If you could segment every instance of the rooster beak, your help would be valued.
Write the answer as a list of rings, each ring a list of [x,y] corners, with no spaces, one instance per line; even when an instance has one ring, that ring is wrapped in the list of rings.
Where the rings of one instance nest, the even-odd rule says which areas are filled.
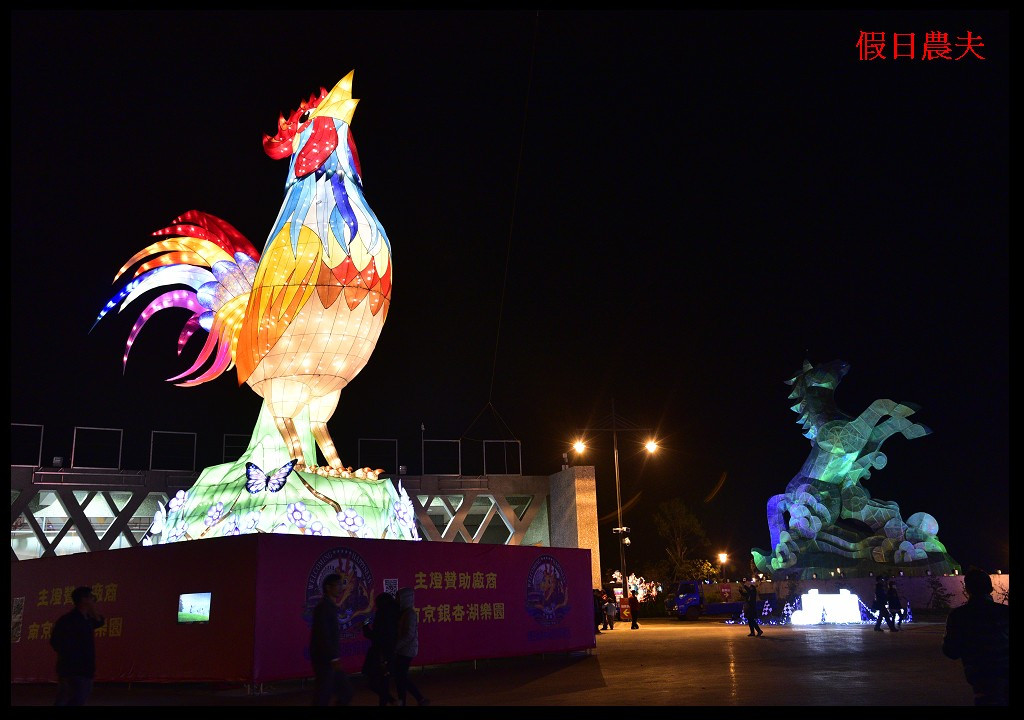
[[[359,100],[352,98],[352,84],[354,69],[339,81],[311,115],[311,119],[318,117],[330,117],[350,124],[352,116]]]

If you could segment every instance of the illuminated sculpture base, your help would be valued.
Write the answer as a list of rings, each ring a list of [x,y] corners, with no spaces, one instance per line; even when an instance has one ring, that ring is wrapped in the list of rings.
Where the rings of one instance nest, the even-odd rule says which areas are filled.
[[[838,594],[819,594],[818,589],[813,589],[801,596],[801,609],[793,612],[790,619],[793,625],[842,624],[860,624],[862,620],[858,596],[845,589],[841,589]]]
[[[897,575],[902,572],[905,577],[918,577],[930,574],[940,576],[960,571],[961,566],[945,552],[927,552],[924,559],[898,563],[876,561],[870,557],[854,558],[839,556],[831,552],[809,552],[800,556],[798,562],[793,566],[773,571],[770,575],[774,580],[797,579],[830,579],[840,574],[848,578],[859,578]]]
[[[283,486],[272,481],[250,486],[258,492],[247,489],[246,464],[253,463],[269,477],[292,459],[265,403],[248,447],[237,461],[205,468],[190,490],[177,492],[166,509],[161,508],[142,544],[149,545],[250,533],[273,533],[414,540],[418,539],[412,502],[402,487],[396,489],[389,478],[377,478],[373,471],[355,471],[363,477],[335,477],[315,472],[293,470],[285,476]],[[303,458],[308,466],[314,466],[316,455],[307,407],[295,422],[302,444]]]

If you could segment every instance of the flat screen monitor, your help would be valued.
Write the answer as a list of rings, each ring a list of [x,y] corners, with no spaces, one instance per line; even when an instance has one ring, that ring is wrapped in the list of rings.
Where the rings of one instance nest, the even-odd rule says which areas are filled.
[[[202,623],[209,622],[210,618],[211,592],[201,592],[199,593],[188,593],[179,595],[178,612],[178,623]]]

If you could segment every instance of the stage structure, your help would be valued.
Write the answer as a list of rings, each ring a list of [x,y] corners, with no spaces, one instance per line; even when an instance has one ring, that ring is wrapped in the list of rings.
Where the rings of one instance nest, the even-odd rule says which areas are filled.
[[[932,433],[928,427],[907,419],[919,409],[916,405],[878,399],[854,419],[837,408],[834,392],[850,366],[842,360],[816,366],[805,360],[802,369],[786,382],[794,388],[789,397],[798,401],[792,408],[813,448],[800,471],[788,484],[785,493],[770,498],[767,509],[772,550],[751,549],[758,570],[776,579],[824,577],[833,570],[851,577],[904,574],[908,576],[959,572],[960,567],[937,538],[938,522],[930,514],[918,511],[903,521],[897,502],[874,499],[862,484],[873,470],[885,468],[888,458],[879,450],[883,442],[896,432],[911,440]]]
[[[344,467],[327,428],[343,388],[361,371],[373,351],[388,313],[392,283],[391,243],[363,195],[360,161],[349,125],[358,101],[352,97],[351,71],[329,93],[323,87],[288,116],[279,118],[276,136],[263,136],[264,151],[273,159],[290,158],[284,200],[261,255],[237,229],[218,217],[192,209],[152,234],[160,239],[131,257],[116,275],[115,282],[138,263],[131,280],[103,308],[96,323],[118,305],[120,311],[156,290],[163,292],[145,306],[128,335],[124,364],[141,329],[156,312],[173,307],[191,311],[176,342],[179,356],[194,335],[206,333],[206,340],[192,366],[169,380],[185,388],[211,381],[235,367],[239,384],[247,383],[264,401],[247,449],[237,461],[205,468],[194,485],[159,508],[144,545],[260,532],[388,539],[418,539],[413,507],[406,492],[373,469]],[[328,464],[317,466],[317,447]]]

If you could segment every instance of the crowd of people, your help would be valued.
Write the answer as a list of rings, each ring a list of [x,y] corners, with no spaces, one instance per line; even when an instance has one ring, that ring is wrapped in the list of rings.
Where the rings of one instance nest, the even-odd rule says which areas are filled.
[[[405,705],[410,694],[420,706],[428,705],[429,701],[409,677],[409,669],[419,650],[418,625],[413,587],[403,587],[394,595],[385,591],[375,596],[373,616],[362,625],[363,635],[370,640],[362,667],[362,673],[371,691],[378,696],[378,706]],[[352,682],[341,666],[339,651],[340,633],[337,617],[337,607],[341,597],[341,577],[332,573],[322,581],[323,596],[314,613],[310,642],[311,657],[316,679],[314,705],[349,705],[353,696]],[[393,680],[397,697],[390,692]]]
[[[638,618],[640,611],[640,600],[636,591],[631,590],[624,606],[619,603],[613,591],[593,589],[594,625],[595,634],[601,634],[607,630],[613,630],[616,619],[631,622],[631,629],[639,629]]]
[[[876,580],[874,600],[872,606],[872,610],[877,613],[874,631],[883,631],[881,626],[883,619],[891,632],[898,632],[902,623],[906,618],[906,610],[902,607],[895,580],[890,578],[887,583],[885,576],[879,576]]]

